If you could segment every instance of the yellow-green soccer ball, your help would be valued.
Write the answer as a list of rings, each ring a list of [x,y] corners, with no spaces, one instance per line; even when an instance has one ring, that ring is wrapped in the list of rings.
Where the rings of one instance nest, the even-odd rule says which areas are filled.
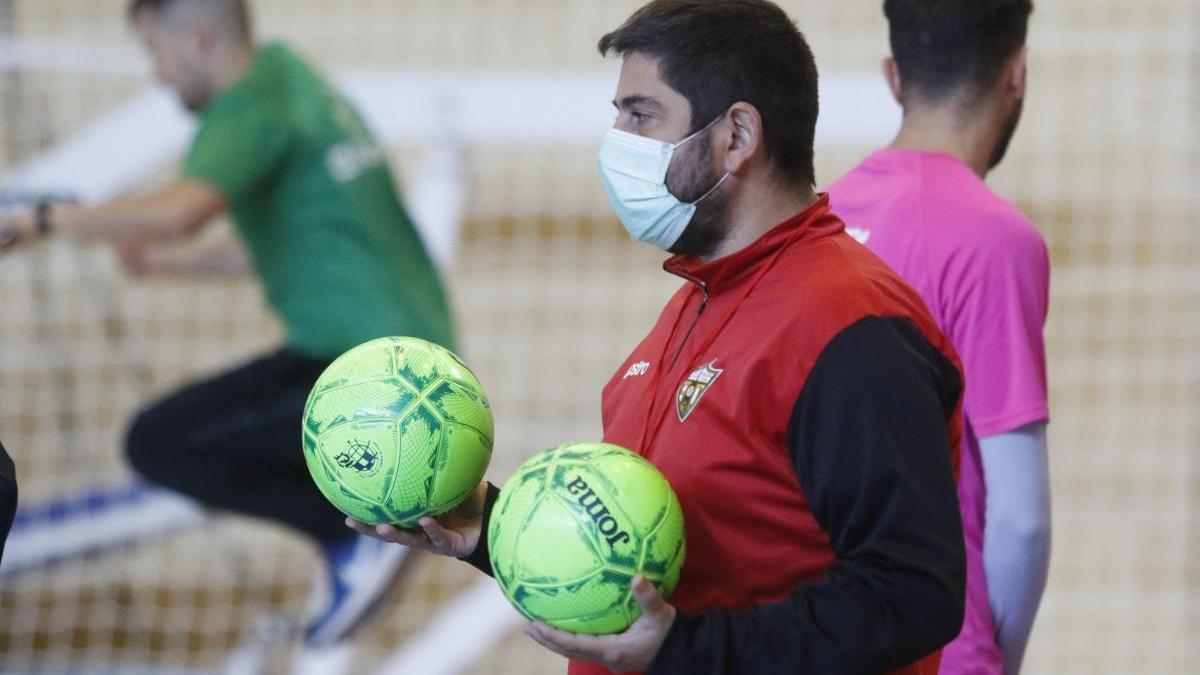
[[[539,453],[522,464],[505,484],[492,512],[487,539],[495,576],[507,598],[526,617],[573,633],[602,634],[622,632],[642,614],[630,588],[633,575],[643,574],[666,598],[677,585],[685,553],[684,522],[678,499],[662,474],[644,458],[623,448],[605,443],[570,443]]]
[[[342,512],[365,523],[415,527],[422,516],[442,514],[462,502],[479,483],[490,461],[493,439],[493,422],[490,405],[477,378],[455,354],[439,345],[412,337],[388,337],[370,341],[345,352],[322,373],[308,398],[304,412],[302,444],[308,467],[321,493]]]

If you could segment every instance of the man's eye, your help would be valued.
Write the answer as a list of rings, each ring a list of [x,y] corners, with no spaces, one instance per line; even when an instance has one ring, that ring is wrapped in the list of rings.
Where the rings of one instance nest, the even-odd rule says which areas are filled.
[[[650,115],[641,112],[633,111],[630,114],[634,121],[640,123],[650,118]]]

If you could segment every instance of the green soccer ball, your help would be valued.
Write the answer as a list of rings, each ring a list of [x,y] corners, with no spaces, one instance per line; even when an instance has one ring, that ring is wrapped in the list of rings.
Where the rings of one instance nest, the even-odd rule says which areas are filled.
[[[493,509],[487,535],[494,575],[508,599],[524,616],[572,633],[603,634],[622,632],[642,614],[629,586],[634,575],[641,573],[667,597],[678,583],[685,552],[684,522],[678,499],[662,474],[644,458],[618,446],[602,443],[570,443],[539,453],[522,464],[504,486]]]
[[[493,422],[490,407],[479,381],[457,356],[439,345],[412,337],[388,337],[369,341],[344,353],[323,372],[309,395],[304,411],[302,442],[307,465],[321,493],[343,513],[369,524],[389,523],[402,527],[415,527],[422,516],[443,514],[463,501],[479,483],[489,463],[493,444]]]

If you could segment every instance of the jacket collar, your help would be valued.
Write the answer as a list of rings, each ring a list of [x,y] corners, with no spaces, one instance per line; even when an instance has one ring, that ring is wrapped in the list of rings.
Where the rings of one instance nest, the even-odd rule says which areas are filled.
[[[810,207],[775,226],[750,245],[738,251],[707,263],[692,255],[676,255],[666,260],[663,265],[664,270],[697,285],[709,296],[727,291],[746,279],[782,247],[796,241],[835,234],[843,230],[844,226],[840,220],[830,217],[829,194],[821,193],[818,199]]]

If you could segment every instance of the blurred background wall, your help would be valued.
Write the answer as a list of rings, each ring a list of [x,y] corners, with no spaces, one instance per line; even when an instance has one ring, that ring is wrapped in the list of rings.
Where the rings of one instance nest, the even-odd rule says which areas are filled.
[[[1194,0],[1037,1],[1030,39],[1030,90],[1021,129],[991,184],[1032,216],[1049,243],[1054,271],[1048,335],[1055,542],[1050,581],[1026,664],[1028,673],[1200,673],[1200,519],[1195,496],[1200,495],[1200,199],[1200,10]],[[676,283],[659,269],[660,254],[629,242],[605,203],[593,166],[602,125],[591,138],[551,143],[474,140],[460,148],[465,211],[454,256],[445,268],[466,356],[488,389],[497,414],[497,448],[490,478],[498,483],[524,456],[558,442],[599,436],[599,388],[649,326]],[[55,242],[0,262],[0,432],[17,463],[23,505],[129,479],[118,450],[125,422],[136,406],[194,376],[250,356],[279,338],[256,285],[246,281],[137,281],[121,275],[107,250]],[[287,672],[295,666],[287,639],[271,641],[271,617],[299,615],[316,557],[305,543],[268,526],[219,515],[203,525],[0,577],[0,672],[222,671],[237,647],[259,640],[261,672]],[[285,39],[325,69],[513,74],[548,71],[587,78],[615,75],[615,64],[598,58],[594,42],[641,3],[628,0],[257,0],[252,3],[262,36]],[[124,21],[123,0],[0,0],[0,173],[14,169],[146,88],[149,71]],[[874,75],[888,48],[880,2],[784,1],[812,44],[824,77]],[[426,560],[394,610],[359,641],[352,659],[358,673],[394,652],[478,575],[455,562]],[[513,630],[467,673],[559,673],[563,663]],[[887,137],[819,143],[818,178],[828,184]],[[389,148],[405,185],[419,184],[435,142],[411,138]],[[553,119],[554,109],[531,108],[516,115],[533,133]]]

